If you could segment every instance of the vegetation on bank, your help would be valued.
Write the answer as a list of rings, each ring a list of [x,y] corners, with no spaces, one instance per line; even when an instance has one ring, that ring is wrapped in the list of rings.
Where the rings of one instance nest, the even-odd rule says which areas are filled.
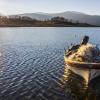
[[[66,19],[63,17],[54,17],[49,20],[44,20],[46,21],[42,20],[44,21],[41,20],[33,19],[29,17],[24,16],[24,17],[17,16],[13,18],[14,17],[8,17],[0,16],[0,27],[75,27],[73,26],[78,27],[97,27],[95,25],[91,25],[87,23],[80,23],[79,21],[75,21]]]

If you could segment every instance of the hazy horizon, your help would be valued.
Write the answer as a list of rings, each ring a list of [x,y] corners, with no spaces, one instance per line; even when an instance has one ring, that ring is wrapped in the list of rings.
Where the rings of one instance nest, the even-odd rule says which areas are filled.
[[[72,0],[58,0],[60,1],[56,0],[35,0],[37,1],[29,0],[19,0],[21,1],[15,0],[1,0],[0,3],[0,13],[6,14],[9,15],[17,14],[28,13],[34,13],[38,12],[49,13],[58,13],[68,11],[73,11],[85,13],[91,15],[100,15],[100,5],[99,7],[100,1],[98,0],[76,0],[78,1]]]
[[[61,13],[68,12],[72,12],[84,14],[89,15],[100,15],[98,14],[91,14],[83,12],[75,11],[64,11],[60,12],[62,11],[56,12],[40,12],[36,11],[38,12],[26,12],[20,13],[22,12],[13,14],[7,14],[8,15],[13,15],[22,14],[26,14],[30,13],[28,14],[32,13],[43,14],[52,14]],[[7,15],[5,13],[1,13],[3,14]]]

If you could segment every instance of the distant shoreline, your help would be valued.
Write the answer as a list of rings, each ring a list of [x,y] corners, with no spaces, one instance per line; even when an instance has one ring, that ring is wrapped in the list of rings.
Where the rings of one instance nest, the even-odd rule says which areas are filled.
[[[100,27],[100,26],[0,26],[0,28],[2,28],[5,27],[3,28],[10,27]]]
[[[11,18],[7,17],[0,17],[0,27],[98,27],[100,26],[93,25],[86,23],[81,23],[78,21],[74,21],[66,19],[63,17],[58,17],[60,16],[51,18],[51,20],[44,20],[40,21],[42,20],[33,19],[29,17],[24,17],[26,16],[22,17]]]
[[[58,24],[54,25],[41,25],[37,24],[39,25],[0,25],[0,27],[100,27],[100,26],[90,25],[83,25],[85,24],[79,25],[62,25]]]

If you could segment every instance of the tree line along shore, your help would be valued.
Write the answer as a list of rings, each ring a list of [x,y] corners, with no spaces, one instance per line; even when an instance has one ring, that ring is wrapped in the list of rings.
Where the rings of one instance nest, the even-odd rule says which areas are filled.
[[[87,24],[89,23],[82,23],[78,21],[69,20],[64,18],[65,17],[59,17],[59,16],[51,18],[52,19],[44,20],[40,20],[29,18],[31,17],[23,16],[24,17],[17,16],[13,18],[14,17],[0,16],[0,27],[96,27],[98,26]]]

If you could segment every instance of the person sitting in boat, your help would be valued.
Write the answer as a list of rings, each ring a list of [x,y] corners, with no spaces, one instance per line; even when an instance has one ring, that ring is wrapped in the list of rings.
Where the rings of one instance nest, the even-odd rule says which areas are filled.
[[[88,43],[89,39],[89,37],[88,36],[84,36],[83,40],[82,41],[79,45],[75,45],[73,46],[69,49],[68,50],[65,54],[67,58],[68,56],[68,60],[69,59],[81,62],[100,62],[100,49],[96,46],[92,44],[90,44]]]
[[[68,50],[66,54],[66,56],[68,56],[72,54],[74,52],[76,52],[81,45],[86,45],[88,43],[89,39],[89,37],[88,36],[84,36],[83,40],[82,41],[79,45],[72,45]]]

